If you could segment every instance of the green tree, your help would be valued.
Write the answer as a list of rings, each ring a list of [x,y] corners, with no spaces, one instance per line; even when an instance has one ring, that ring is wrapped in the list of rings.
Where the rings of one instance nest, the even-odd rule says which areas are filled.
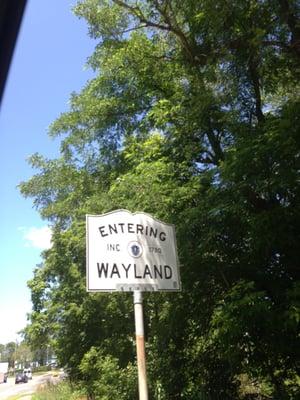
[[[15,356],[16,354],[16,358],[21,365],[25,367],[29,366],[30,364],[33,360],[31,351],[29,347],[25,342],[22,342],[17,346]]]
[[[4,360],[3,359],[5,349],[5,345],[4,344],[0,344],[0,361]]]
[[[70,366],[72,376],[92,381],[99,371],[87,376],[89,360],[94,348],[99,350],[109,370],[117,363],[120,376],[134,358],[131,295],[88,295],[85,291],[85,213],[99,214],[119,208],[145,211],[176,225],[183,290],[179,295],[155,294],[146,297],[146,325],[151,395],[165,399],[235,399],[243,396],[239,390],[241,374],[269,385],[274,399],[297,399],[297,379],[299,304],[299,263],[298,258],[299,224],[299,108],[300,9],[298,1],[275,0],[255,1],[168,0],[160,1],[83,0],[78,2],[74,9],[76,14],[88,22],[90,35],[99,42],[88,62],[96,74],[79,93],[72,93],[69,111],[61,115],[50,127],[50,136],[62,136],[60,159],[48,160],[39,155],[32,156],[30,163],[39,171],[28,182],[21,184],[21,193],[34,199],[34,204],[53,227],[53,247],[44,254],[44,265],[37,268],[30,284],[34,306],[30,324],[26,329],[28,342],[37,343],[43,337],[51,340],[62,363]],[[103,389],[95,384],[93,396]]]
[[[5,345],[5,361],[7,361],[9,362],[9,366],[10,368],[14,368],[15,366],[15,361],[18,359],[16,358],[17,352],[17,343],[15,342],[10,342]]]

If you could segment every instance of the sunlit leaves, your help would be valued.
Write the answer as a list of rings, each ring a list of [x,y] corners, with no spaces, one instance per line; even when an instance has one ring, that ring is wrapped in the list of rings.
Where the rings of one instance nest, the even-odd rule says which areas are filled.
[[[75,13],[88,21],[90,35],[98,41],[95,51],[88,61],[96,74],[80,92],[71,94],[69,111],[60,115],[50,128],[50,135],[61,138],[61,158],[50,161],[37,154],[31,157],[31,165],[39,171],[27,182],[21,184],[22,194],[33,199],[42,216],[54,224],[53,247],[44,254],[44,266],[36,270],[30,284],[34,307],[27,333],[28,340],[35,346],[43,333],[54,340],[59,359],[70,366],[72,376],[86,379],[92,396],[108,396],[106,379],[112,383],[115,396],[126,399],[126,394],[118,387],[118,379],[128,389],[127,398],[134,396],[127,385],[134,356],[131,296],[88,295],[85,291],[85,214],[99,214],[121,208],[147,212],[176,226],[183,292],[174,296],[156,293],[145,297],[147,344],[151,396],[163,399],[239,398],[248,392],[237,387],[255,378],[261,383],[268,382],[268,391],[261,390],[259,396],[271,393],[276,398],[296,399],[297,324],[299,320],[298,262],[299,232],[299,69],[299,8],[296,2],[276,1],[170,0],[162,1],[84,0],[75,5]]]

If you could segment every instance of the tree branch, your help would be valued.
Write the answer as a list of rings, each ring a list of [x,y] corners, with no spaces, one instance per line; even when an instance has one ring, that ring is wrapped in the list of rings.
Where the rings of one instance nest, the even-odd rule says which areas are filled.
[[[287,24],[292,34],[291,41],[290,43],[292,51],[299,57],[300,57],[300,21],[295,14],[294,15],[291,9],[289,0],[278,0],[280,7],[281,17],[283,21]]]
[[[137,17],[144,26],[145,27],[150,27],[169,32],[174,34],[179,40],[182,46],[190,61],[194,64],[199,64],[199,60],[194,53],[192,48],[185,34],[178,26],[177,22],[172,20],[166,10],[166,5],[164,9],[162,8],[157,0],[154,0],[154,2],[156,9],[160,14],[164,20],[165,24],[158,23],[147,19],[139,7],[134,7],[129,5],[125,2],[120,0],[113,0],[113,2],[121,7],[125,8],[136,17]],[[201,57],[201,63],[203,63],[203,57]]]
[[[250,56],[249,65],[248,64],[249,68],[250,79],[251,79],[254,91],[255,99],[255,112],[257,119],[260,123],[264,121],[264,115],[262,111],[262,103],[260,89],[260,84],[258,70],[258,64],[254,56],[252,56],[254,55]]]
[[[206,134],[207,137],[212,149],[214,153],[213,158],[213,162],[215,165],[219,165],[222,160],[223,162],[224,158],[224,153],[221,147],[220,141],[217,138],[212,130],[209,130]]]
[[[224,160],[224,154],[219,138],[219,134],[216,135],[212,126],[211,120],[209,116],[208,125],[208,130],[206,133],[207,138],[212,150],[214,154],[210,153],[214,164],[218,166],[220,162]]]

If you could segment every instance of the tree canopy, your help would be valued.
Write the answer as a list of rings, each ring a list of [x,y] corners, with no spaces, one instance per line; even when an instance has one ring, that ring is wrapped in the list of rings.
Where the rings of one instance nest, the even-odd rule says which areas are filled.
[[[51,341],[62,365],[68,365],[72,378],[83,380],[91,399],[106,399],[108,386],[121,399],[135,399],[134,361],[132,300],[129,294],[87,294],[85,290],[85,214],[99,214],[120,208],[147,212],[176,226],[183,290],[180,294],[147,294],[146,302],[147,355],[151,397],[158,399],[243,399],[250,398],[296,399],[299,394],[299,378],[297,371],[299,356],[299,262],[298,251],[300,219],[299,197],[300,99],[299,95],[300,55],[300,6],[298,0],[180,0],[81,0],[74,8],[75,14],[88,22],[90,36],[97,40],[97,47],[87,62],[96,74],[80,92],[71,94],[69,111],[60,115],[49,128],[50,137],[61,137],[60,157],[51,161],[36,153],[29,161],[38,172],[20,187],[24,196],[33,198],[34,204],[53,229],[53,247],[43,253],[44,264],[36,268],[29,286],[32,292],[33,310],[25,335],[33,347]]]

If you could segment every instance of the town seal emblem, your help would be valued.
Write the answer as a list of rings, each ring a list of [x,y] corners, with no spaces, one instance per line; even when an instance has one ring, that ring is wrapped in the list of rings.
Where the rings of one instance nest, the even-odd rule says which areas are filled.
[[[131,241],[128,245],[128,247],[127,247],[129,255],[135,258],[137,258],[141,257],[142,253],[143,253],[143,249],[140,243],[136,241]]]

